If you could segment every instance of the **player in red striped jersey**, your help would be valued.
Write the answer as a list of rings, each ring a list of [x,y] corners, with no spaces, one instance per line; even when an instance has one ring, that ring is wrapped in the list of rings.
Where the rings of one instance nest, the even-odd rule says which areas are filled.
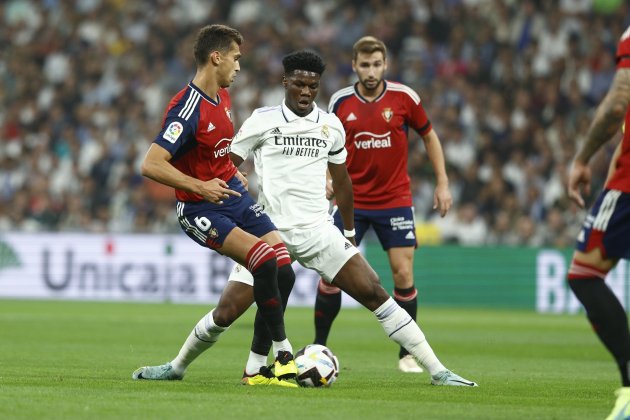
[[[248,268],[254,277],[253,295],[258,307],[258,314],[263,320],[272,336],[274,353],[276,357],[274,378],[265,377],[265,384],[280,385],[298,372],[292,357],[293,349],[285,334],[283,310],[295,278],[287,250],[271,220],[249,195],[246,188],[246,180],[233,164],[229,155],[234,129],[231,117],[230,98],[226,88],[230,86],[240,68],[239,62],[242,37],[238,30],[222,25],[209,25],[199,31],[194,47],[197,71],[192,81],[171,99],[165,114],[162,129],[149,149],[142,166],[143,175],[176,189],[178,221],[186,234],[197,243],[226,255]],[[159,366],[141,367],[132,374],[134,379],[172,380],[182,378],[187,367],[199,354],[214,344],[225,329],[249,307],[252,291],[250,286],[232,282],[226,286],[217,307],[202,318],[190,334],[179,354],[172,362]]]
[[[356,243],[360,242],[367,229],[372,226],[388,256],[394,282],[394,299],[415,321],[417,309],[417,291],[414,285],[413,272],[413,256],[417,245],[409,175],[407,167],[408,155],[408,128],[414,129],[422,138],[436,177],[436,184],[433,207],[444,217],[452,204],[441,143],[428,118],[418,94],[408,86],[383,79],[387,68],[387,50],[383,42],[371,36],[360,38],[354,45],[352,66],[359,79],[354,85],[344,88],[332,95],[328,111],[335,113],[343,123],[346,134],[346,147],[348,152],[347,167],[353,184],[355,215],[355,232],[343,232],[348,236],[356,236]],[[316,344],[325,344],[332,324],[341,307],[341,295],[339,289],[320,280],[315,307]],[[423,371],[405,349],[400,346],[399,357],[399,367],[402,371],[418,373]],[[335,224],[342,230],[341,218],[335,213]],[[329,184],[329,199],[333,194],[334,185]]]
[[[568,196],[583,208],[585,203],[580,191],[590,192],[591,171],[588,165],[590,159],[600,147],[611,139],[622,128],[623,136],[612,157],[605,186],[592,207],[579,235],[568,275],[568,283],[575,295],[583,305],[593,329],[615,359],[621,375],[622,388],[617,391],[618,398],[609,419],[630,418],[630,336],[626,311],[621,303],[604,281],[607,274],[621,258],[630,260],[630,129],[630,78],[630,26],[620,38],[617,50],[617,69],[611,87],[596,112],[585,141],[576,155],[569,175]]]

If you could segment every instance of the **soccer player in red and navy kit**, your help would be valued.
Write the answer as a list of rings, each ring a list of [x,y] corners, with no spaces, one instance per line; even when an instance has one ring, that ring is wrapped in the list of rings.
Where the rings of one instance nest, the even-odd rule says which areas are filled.
[[[592,207],[578,236],[576,247],[568,273],[569,286],[584,307],[595,332],[615,359],[621,375],[622,388],[617,391],[617,401],[609,419],[630,418],[630,335],[626,313],[621,303],[604,281],[607,274],[621,258],[630,260],[630,128],[630,49],[630,26],[621,37],[617,51],[617,69],[611,87],[596,112],[584,143],[576,155],[569,175],[568,194],[581,208],[585,203],[580,191],[590,192],[591,171],[588,165],[589,160],[602,145],[610,140],[622,128],[623,136],[612,157],[605,186]]]
[[[271,220],[247,193],[245,179],[230,160],[230,144],[234,135],[230,98],[227,90],[239,69],[241,34],[235,29],[222,25],[209,25],[199,30],[194,47],[194,55],[197,66],[196,75],[188,85],[173,97],[167,108],[161,130],[148,151],[142,166],[142,174],[161,183],[175,188],[177,203],[177,214],[181,227],[189,237],[202,246],[218,251],[246,267],[254,276],[253,295],[258,307],[258,316],[262,317],[272,337],[277,381],[294,377],[297,372],[292,354],[293,350],[285,334],[282,299],[279,287],[286,289],[282,295],[288,296],[295,278],[287,250]],[[247,308],[251,299],[252,287],[232,282],[225,289],[217,307],[201,319],[189,336],[176,359],[164,365],[139,368],[133,375],[133,379],[181,379],[188,364],[198,355],[217,341],[219,335],[242,313],[237,308]],[[248,305],[239,305],[240,300],[246,301]]]
[[[408,153],[408,128],[413,128],[422,138],[436,177],[436,184],[433,207],[444,217],[452,205],[442,148],[438,137],[433,129],[417,93],[405,85],[385,80],[384,75],[387,69],[387,50],[383,42],[371,36],[360,38],[354,45],[352,67],[359,80],[352,86],[344,88],[332,95],[328,111],[335,113],[343,123],[346,134],[347,166],[353,184],[355,217],[355,231],[343,231],[347,237],[355,237],[357,245],[371,225],[388,255],[394,283],[394,299],[415,321],[417,309],[417,291],[414,286],[413,273],[413,256],[417,245],[409,175],[407,167]],[[326,344],[331,325],[339,311],[341,304],[340,290],[320,280],[315,307],[316,344]],[[405,372],[419,373],[423,370],[402,346],[399,352],[399,369]],[[335,224],[342,230],[341,218],[335,213]],[[329,185],[329,199],[333,196],[334,185]]]

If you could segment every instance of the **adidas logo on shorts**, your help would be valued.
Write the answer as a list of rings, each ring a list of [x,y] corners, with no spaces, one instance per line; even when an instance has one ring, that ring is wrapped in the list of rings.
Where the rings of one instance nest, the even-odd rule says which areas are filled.
[[[348,242],[346,242],[344,246],[345,248],[345,250],[347,250],[351,248],[352,246],[353,245]]]

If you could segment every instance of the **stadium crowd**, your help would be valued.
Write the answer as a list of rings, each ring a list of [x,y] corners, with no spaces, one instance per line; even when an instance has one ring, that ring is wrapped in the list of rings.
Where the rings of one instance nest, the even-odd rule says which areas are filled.
[[[405,83],[419,92],[444,148],[455,206],[444,220],[431,211],[433,190],[430,165],[419,139],[414,136],[409,157],[417,222],[436,225],[444,242],[471,245],[571,246],[584,215],[564,195],[570,160],[586,132],[595,107],[605,93],[614,75],[616,43],[630,22],[630,13],[626,1],[612,14],[594,9],[594,0],[310,0],[211,0],[11,0],[0,3],[0,191],[0,231],[179,232],[171,192],[139,176],[139,163],[159,128],[166,101],[181,87],[182,75],[194,75],[194,62],[190,52],[195,27],[216,22],[230,24],[244,33],[242,68],[231,90],[236,128],[255,107],[279,103],[283,98],[281,57],[298,48],[314,48],[328,60],[318,104],[325,108],[331,93],[355,80],[351,67],[351,46],[360,36],[371,34],[385,41],[389,49],[388,78]],[[594,160],[595,192],[602,186],[613,143]]]

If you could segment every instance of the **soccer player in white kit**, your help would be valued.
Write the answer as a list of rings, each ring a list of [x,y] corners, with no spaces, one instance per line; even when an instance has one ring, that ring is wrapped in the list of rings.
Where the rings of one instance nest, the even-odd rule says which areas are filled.
[[[409,351],[431,374],[433,385],[472,386],[477,384],[450,372],[437,358],[418,325],[388,294],[380,284],[378,276],[355,246],[352,184],[346,168],[345,132],[338,118],[319,109],[314,102],[325,66],[321,57],[311,51],[299,51],[288,55],[283,59],[284,71],[283,84],[286,90],[285,99],[281,105],[257,109],[245,122],[233,140],[231,147],[231,157],[237,167],[252,152],[259,181],[258,202],[274,223],[287,247],[291,259],[319,273],[325,281],[340,288],[374,313],[389,337]],[[245,384],[266,365],[271,339],[263,322],[256,322],[253,342],[243,378]],[[333,224],[328,213],[329,204],[326,198],[326,169],[330,171],[335,187],[338,207],[344,224],[343,235]],[[253,278],[248,271],[237,265],[230,274],[230,280],[252,285]]]
[[[450,371],[439,361],[416,322],[392,299],[381,285],[377,275],[357,249],[354,242],[354,218],[352,185],[346,167],[345,132],[338,118],[319,109],[314,102],[319,90],[321,75],[326,67],[320,56],[310,51],[297,51],[283,58],[285,99],[281,105],[256,109],[245,122],[232,141],[230,157],[237,167],[252,152],[259,185],[257,211],[265,213],[272,219],[290,255],[278,255],[278,262],[296,260],[305,267],[315,270],[326,281],[338,287],[374,313],[388,336],[406,349],[430,372],[432,385],[457,386],[478,386],[475,382],[463,378]],[[271,336],[261,316],[257,313],[251,350],[241,383],[247,385],[297,386],[288,380],[278,380],[267,366],[267,357],[272,345]],[[237,264],[232,271],[226,289],[230,289],[230,305],[236,319],[253,304],[253,276],[244,268]],[[209,338],[195,343],[192,335],[182,347],[176,359],[180,369],[176,378],[166,376],[157,378],[163,380],[182,379],[186,369],[201,353],[213,345],[225,330],[208,329]],[[335,185],[337,204],[345,227],[343,235],[333,224],[328,213],[328,201],[326,197],[326,169],[328,169]],[[290,287],[280,288],[282,305],[286,308]]]

